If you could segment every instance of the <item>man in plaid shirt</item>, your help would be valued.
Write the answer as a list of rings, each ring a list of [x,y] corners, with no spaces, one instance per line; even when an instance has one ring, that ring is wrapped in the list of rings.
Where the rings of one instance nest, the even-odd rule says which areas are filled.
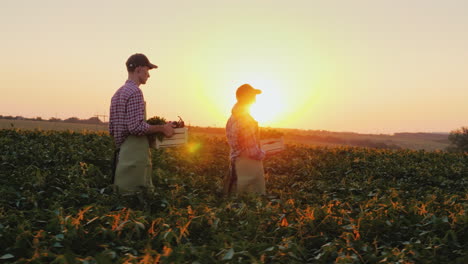
[[[158,67],[150,62],[144,54],[134,54],[128,58],[126,65],[128,73],[128,79],[123,86],[118,89],[112,97],[110,109],[109,129],[110,135],[114,138],[116,149],[113,165],[113,182],[118,190],[123,193],[133,193],[142,189],[153,189],[151,177],[152,167],[148,140],[146,135],[161,132],[170,137],[175,133],[171,123],[163,125],[150,125],[146,123],[146,106],[142,92],[139,86],[146,83],[150,76],[148,71]]]
[[[226,125],[226,134],[230,149],[230,172],[224,182],[224,191],[227,193],[248,191],[263,194],[265,193],[265,183],[263,171],[263,165],[262,161],[265,157],[266,153],[260,148],[260,142],[258,128],[258,124],[250,114],[250,107],[256,100],[256,95],[261,93],[261,91],[252,87],[248,84],[244,84],[237,89],[236,94],[237,102],[232,109],[232,114]]]

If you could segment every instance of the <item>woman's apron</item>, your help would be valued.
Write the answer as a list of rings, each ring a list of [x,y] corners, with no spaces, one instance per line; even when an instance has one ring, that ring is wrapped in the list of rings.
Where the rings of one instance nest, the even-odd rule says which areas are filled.
[[[235,158],[234,167],[235,165],[235,173],[237,177],[237,193],[252,192],[261,194],[265,194],[265,183],[263,162],[261,160],[257,160],[249,158],[244,152],[240,156]]]
[[[152,181],[152,168],[151,153],[148,141],[147,136],[139,136],[131,135],[126,138],[124,142],[120,147],[115,175],[114,185],[119,193],[124,194],[129,194],[141,191],[153,191],[154,187]],[[145,110],[144,117],[146,121],[146,102],[145,105]]]
[[[256,160],[251,158],[243,151],[240,156],[231,159],[230,164],[230,170],[227,176],[224,181],[224,192],[227,194],[236,193],[250,192],[262,194],[265,194],[266,190],[265,183],[263,162],[260,160]],[[254,123],[257,138],[259,138],[259,133],[258,124],[255,120]]]

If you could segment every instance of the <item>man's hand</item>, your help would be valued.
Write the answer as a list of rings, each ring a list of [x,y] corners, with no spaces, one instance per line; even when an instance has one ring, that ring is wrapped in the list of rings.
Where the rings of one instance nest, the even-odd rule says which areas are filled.
[[[174,134],[175,133],[173,124],[169,122],[163,125],[150,125],[149,133],[147,134],[152,134],[156,133],[161,132],[167,137],[172,137]]]
[[[283,150],[272,150],[274,151],[270,151],[266,152],[266,156],[273,156],[281,152]]]
[[[166,137],[172,137],[174,134],[175,133],[172,122],[170,122],[163,125],[163,127],[162,132],[164,133]]]

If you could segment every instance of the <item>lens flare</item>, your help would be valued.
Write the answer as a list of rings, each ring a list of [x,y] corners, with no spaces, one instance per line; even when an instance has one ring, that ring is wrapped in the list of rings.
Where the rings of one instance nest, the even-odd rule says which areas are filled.
[[[189,153],[194,153],[198,151],[201,147],[202,146],[200,142],[190,142],[189,144],[188,142],[187,148]]]

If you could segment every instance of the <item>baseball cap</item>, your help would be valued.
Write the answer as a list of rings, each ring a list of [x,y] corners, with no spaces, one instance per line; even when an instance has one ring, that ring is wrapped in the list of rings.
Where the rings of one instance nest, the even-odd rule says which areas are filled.
[[[136,68],[140,66],[146,66],[150,69],[158,68],[157,66],[151,63],[145,55],[140,53],[137,53],[132,55],[127,59],[126,64],[126,66],[128,71],[132,71]]]
[[[261,90],[253,88],[251,85],[247,84],[243,84],[237,89],[236,94],[236,98],[238,99],[245,96],[250,94],[254,95],[261,94],[262,92]]]

